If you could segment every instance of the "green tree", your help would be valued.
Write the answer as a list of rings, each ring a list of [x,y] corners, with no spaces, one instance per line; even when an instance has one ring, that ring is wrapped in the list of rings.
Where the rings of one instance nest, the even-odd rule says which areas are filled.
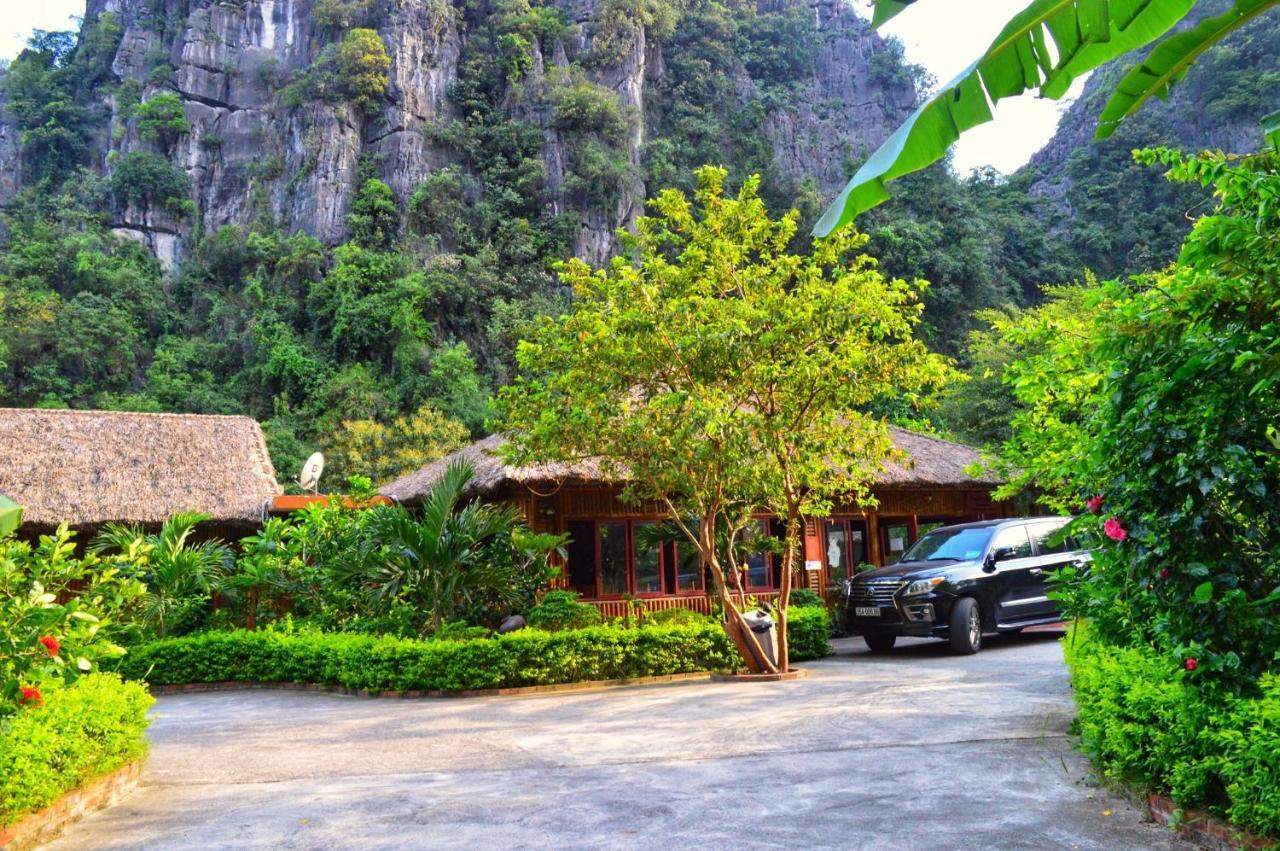
[[[1157,0],[1145,3],[1100,4],[1091,0],[1035,0],[1007,23],[987,50],[957,76],[931,96],[869,157],[813,229],[822,236],[889,198],[885,183],[938,161],[964,131],[993,119],[991,104],[1036,89],[1041,97],[1060,99],[1076,79],[1110,61],[1165,37],[1200,5],[1206,7],[1214,0]],[[1168,35],[1115,85],[1114,91],[1099,117],[1098,138],[1105,138],[1153,96],[1164,97],[1206,49],[1279,4],[1280,0],[1234,0],[1223,13],[1206,17],[1195,26]],[[879,25],[907,9],[916,0],[875,0],[874,25]],[[1264,120],[1268,132],[1280,140],[1280,114]]]
[[[399,213],[391,188],[381,180],[372,177],[360,187],[352,203],[352,209],[347,218],[347,225],[352,239],[364,248],[372,250],[386,250],[390,248],[399,228]]]
[[[182,134],[188,132],[189,128],[182,99],[177,93],[165,92],[154,95],[139,105],[134,112],[137,121],[139,134],[145,139],[159,141],[166,149]]]
[[[328,440],[325,449],[328,471],[340,480],[350,475],[363,475],[380,484],[422,467],[465,445],[469,438],[468,430],[460,423],[447,417],[430,405],[423,405],[412,413],[397,417],[388,425],[372,420],[346,420]]]
[[[779,613],[782,670],[787,668],[786,611],[805,516],[825,515],[836,500],[868,501],[870,482],[892,452],[886,426],[866,409],[884,396],[917,399],[951,376],[946,362],[911,336],[922,310],[916,285],[883,279],[866,256],[851,256],[866,240],[850,230],[816,244],[810,256],[787,252],[797,224],[795,212],[773,222],[758,194],[758,178],[748,179],[736,197],[723,195],[724,170],[708,167],[699,171],[695,204],[679,191],[665,190],[653,203],[656,215],[639,221],[636,233],[624,238],[627,254],[598,272],[574,259],[561,272],[576,294],[569,314],[543,320],[517,355],[525,374],[499,394],[499,408],[519,461],[600,457],[610,472],[628,481],[625,497],[660,501],[710,569],[731,630],[741,630],[744,595],[734,547],[717,547],[720,530],[739,536],[754,513],[769,512],[786,522]]]
[[[184,215],[193,211],[194,205],[188,196],[190,191],[190,182],[186,174],[173,165],[166,157],[147,151],[131,151],[120,158],[112,170],[110,184],[112,193],[120,204],[155,205],[177,215]]]

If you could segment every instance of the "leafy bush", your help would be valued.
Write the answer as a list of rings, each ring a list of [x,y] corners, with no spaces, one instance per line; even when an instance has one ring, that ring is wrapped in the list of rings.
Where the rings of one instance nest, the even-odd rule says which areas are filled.
[[[173,142],[179,135],[188,131],[189,127],[182,100],[177,94],[168,92],[155,95],[139,105],[134,112],[138,122],[138,131],[142,138],[150,140],[157,140],[167,145]]]
[[[1169,794],[1182,808],[1205,808],[1241,827],[1272,836],[1280,836],[1280,684],[1280,673],[1262,676],[1259,696],[1241,697],[1223,689],[1211,690],[1196,686],[1187,670],[1176,671],[1171,659],[1149,649],[1112,647],[1079,627],[1066,638],[1066,655],[1079,708],[1078,725],[1083,747],[1108,779]]]
[[[800,661],[825,657],[830,654],[829,639],[831,628],[830,614],[826,606],[802,606],[793,604],[788,609],[788,630],[789,652],[791,661]]]
[[[495,637],[468,640],[453,627],[454,635],[436,641],[313,632],[259,631],[213,632],[160,640],[131,648],[115,669],[125,677],[160,685],[231,681],[312,683],[375,691],[460,691],[629,678],[738,668],[742,661],[721,626],[707,622],[677,626],[651,625],[641,630],[599,625],[555,632],[530,629]],[[826,608],[792,608],[790,622],[793,661],[828,655]]]
[[[1058,589],[1068,615],[1087,617],[1099,638],[1112,644],[1153,648],[1175,668],[1192,663],[1193,677],[1209,686],[1225,683],[1238,694],[1257,694],[1259,677],[1274,670],[1280,647],[1280,500],[1280,359],[1276,359],[1279,241],[1280,160],[1272,153],[1238,159],[1213,152],[1190,158],[1171,151],[1139,152],[1140,160],[1167,166],[1172,179],[1214,187],[1220,203],[1214,213],[1199,218],[1176,264],[1161,271],[1091,287],[1073,316],[1032,314],[1007,336],[1028,354],[1010,364],[1005,376],[1026,408],[1013,419],[1014,438],[1004,448],[1013,478],[1005,493],[1030,484],[1046,504],[1070,511],[1089,506],[1072,529],[1095,539],[1089,571],[1063,570]]]
[[[824,603],[821,597],[815,592],[806,588],[793,589],[790,593],[789,606],[796,607],[823,606]]]
[[[183,215],[191,211],[194,205],[187,196],[190,189],[189,180],[185,172],[171,164],[165,157],[147,151],[131,151],[123,156],[114,167],[110,180],[111,192],[118,202],[124,204],[156,204],[176,215]]]
[[[719,625],[706,625],[628,630],[602,626],[551,633],[532,629],[488,639],[464,641],[441,640],[429,641],[344,634],[249,632],[208,633],[158,641],[133,648],[117,668],[122,675],[160,685],[226,681],[315,683],[376,691],[459,691],[615,679],[734,668],[739,661],[731,643]]]
[[[147,746],[142,734],[148,723],[146,713],[153,700],[143,685],[122,682],[116,675],[96,674],[81,678],[69,687],[48,690],[41,707],[24,709],[0,729],[0,828],[17,821],[23,814],[43,808],[71,789],[76,788],[95,776],[107,773],[144,756]]]
[[[381,38],[375,29],[358,28],[348,31],[339,43],[327,45],[303,74],[280,93],[283,105],[292,108],[308,100],[317,99],[330,103],[349,102],[362,112],[372,112],[389,87],[390,57]]]
[[[552,591],[547,593],[541,602],[530,610],[527,624],[537,629],[553,631],[578,629],[600,624],[603,619],[598,609],[591,605],[578,602],[578,593],[570,591]]]
[[[644,618],[644,626],[666,626],[710,623],[714,620],[706,615],[684,608],[672,608],[654,611],[646,614]]]
[[[430,637],[434,641],[466,641],[491,638],[494,632],[487,627],[470,625],[463,621],[452,621],[445,624]]]
[[[39,701],[42,690],[73,682],[83,673],[91,671],[102,660],[125,652],[116,643],[129,628],[120,624],[134,613],[145,590],[140,582],[123,577],[119,561],[90,555],[77,559],[72,534],[62,525],[52,536],[42,536],[36,546],[6,538],[0,540],[0,721]],[[74,584],[79,587],[74,595],[67,593]]]

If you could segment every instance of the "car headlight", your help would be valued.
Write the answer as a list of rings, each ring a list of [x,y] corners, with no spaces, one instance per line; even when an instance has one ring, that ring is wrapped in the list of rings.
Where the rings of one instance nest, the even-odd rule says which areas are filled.
[[[943,577],[933,577],[933,578],[917,580],[910,582],[903,593],[904,596],[911,596],[923,594],[931,592],[935,587],[945,581]]]

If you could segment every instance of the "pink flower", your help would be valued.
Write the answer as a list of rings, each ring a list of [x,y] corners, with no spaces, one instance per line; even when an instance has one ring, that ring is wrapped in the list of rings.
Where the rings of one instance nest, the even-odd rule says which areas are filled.
[[[1086,506],[1091,513],[1096,514],[1100,513],[1102,507],[1104,502],[1104,497],[1101,495],[1097,495],[1085,501]]]
[[[1159,575],[1161,580],[1167,580],[1170,575],[1170,571],[1166,568],[1161,570]]]
[[[1104,525],[1104,532],[1110,538],[1118,542],[1123,542],[1129,535],[1122,525],[1119,519],[1112,517],[1107,520]]]
[[[1188,658],[1185,662],[1185,667],[1187,671],[1195,671],[1198,667],[1198,663],[1197,659],[1193,658]]]
[[[60,651],[60,642],[53,636],[44,636],[39,639],[39,643],[44,646],[50,656],[57,656]]]
[[[38,689],[32,687],[24,686],[20,688],[22,704],[32,704],[38,706],[43,704],[42,696]]]

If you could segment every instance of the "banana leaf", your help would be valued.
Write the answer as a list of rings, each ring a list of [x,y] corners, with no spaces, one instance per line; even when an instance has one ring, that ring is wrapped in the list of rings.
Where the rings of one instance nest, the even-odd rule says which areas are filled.
[[[4,537],[16,530],[21,523],[23,508],[0,493],[0,537]]]
[[[900,13],[913,4],[917,0],[876,0],[874,10],[872,24],[873,28],[877,28]]]
[[[1264,138],[1266,142],[1274,147],[1279,154],[1280,152],[1280,111],[1276,111],[1262,118],[1261,122]]]
[[[1162,37],[1190,12],[1197,0],[1034,0],[1005,26],[983,55],[925,102],[873,153],[814,227],[815,236],[824,236],[890,197],[885,183],[938,161],[965,130],[991,120],[993,103],[1037,89],[1043,97],[1059,99],[1075,79],[1105,63]],[[877,3],[877,15],[884,16],[901,10]]]
[[[1203,52],[1237,29],[1269,9],[1280,6],[1280,0],[1238,0],[1228,12],[1204,20],[1195,27],[1167,38],[1154,48],[1145,60],[1131,70],[1121,79],[1100,115],[1096,138],[1106,138],[1114,132],[1120,122],[1132,115],[1151,97],[1166,98],[1173,84],[1180,80]]]

